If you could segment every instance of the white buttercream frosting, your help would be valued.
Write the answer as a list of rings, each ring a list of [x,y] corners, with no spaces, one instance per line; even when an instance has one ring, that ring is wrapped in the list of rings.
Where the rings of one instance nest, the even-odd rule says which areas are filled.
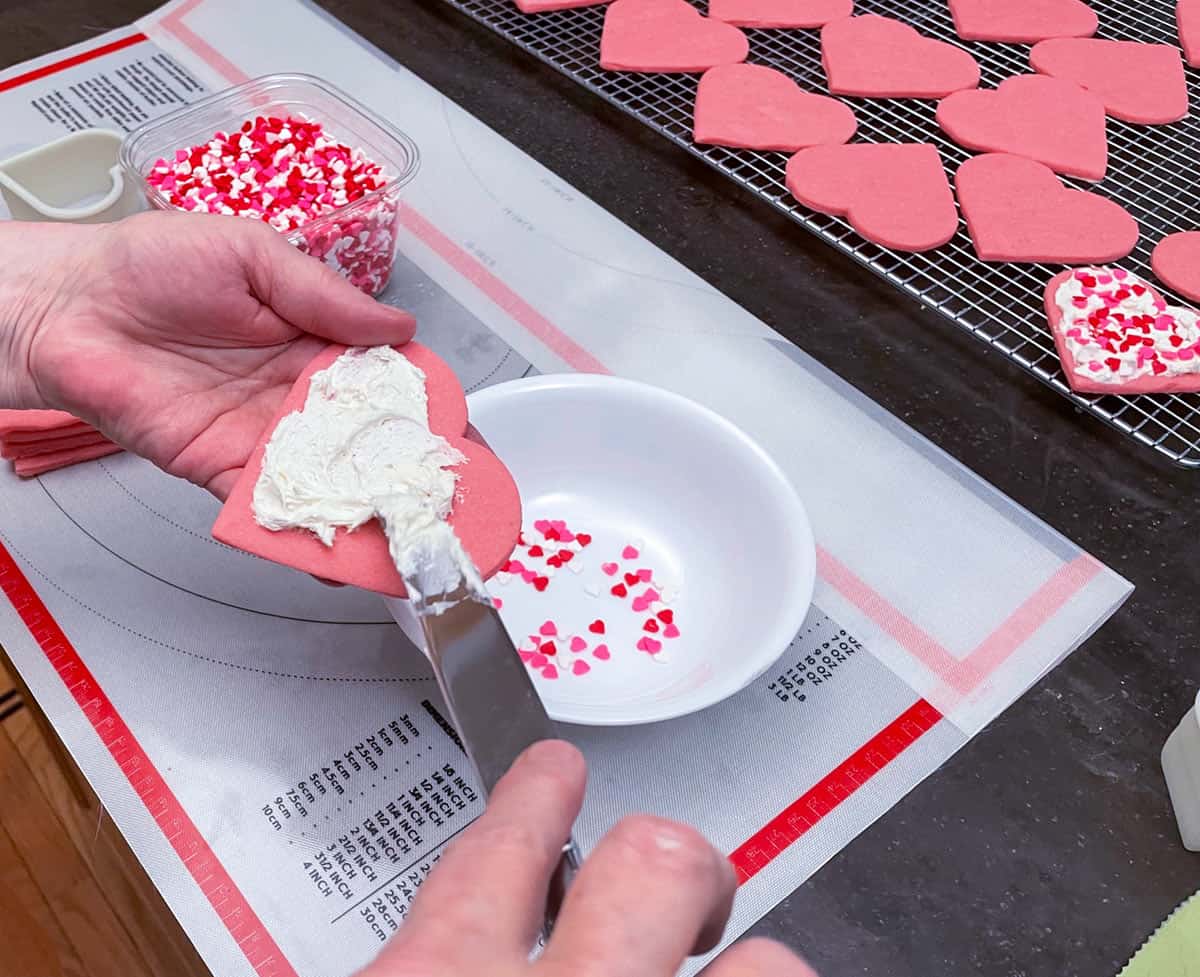
[[[464,584],[476,594],[484,592],[481,579],[446,520],[454,504],[457,477],[451,468],[465,459],[446,439],[430,431],[424,373],[393,347],[382,347],[350,349],[325,369],[313,374],[304,406],[280,420],[267,443],[252,502],[256,521],[269,530],[301,528],[311,531],[327,546],[333,545],[337,528],[352,531],[373,518],[378,518],[388,539],[390,553],[414,600],[452,592]]]

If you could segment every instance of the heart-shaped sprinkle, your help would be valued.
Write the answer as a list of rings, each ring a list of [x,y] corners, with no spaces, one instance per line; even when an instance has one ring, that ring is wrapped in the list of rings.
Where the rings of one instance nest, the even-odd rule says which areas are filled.
[[[670,624],[673,623],[674,617],[673,611],[669,609],[665,609],[657,612],[657,616],[659,620],[666,624]]]
[[[548,558],[546,562],[548,566],[556,568],[561,568],[563,564],[562,559],[556,555],[555,555]]]
[[[533,580],[533,585],[537,591],[544,592],[548,586],[549,582],[549,578],[546,576],[540,576]]]
[[[622,558],[628,560],[636,559],[640,555],[638,549],[631,545],[627,545],[622,551]]]
[[[587,643],[583,638],[576,636],[571,639],[570,644],[571,651],[577,654],[587,650]]]
[[[539,545],[535,544],[528,549],[529,556],[534,557],[541,557],[545,554],[543,548]]]
[[[555,665],[547,665],[542,671],[542,676],[547,679],[556,679],[560,676]]]
[[[642,568],[637,571],[637,576],[640,581],[649,583],[653,578],[653,574],[651,570],[647,568]]]
[[[620,598],[624,598],[628,595],[628,591],[624,584],[619,583],[610,590],[612,594]]]
[[[574,675],[579,676],[586,674],[591,670],[591,666],[586,661],[578,660],[572,665],[572,671]]]
[[[668,624],[664,631],[663,630],[664,637],[672,639],[679,637],[681,632],[675,624]]]
[[[604,563],[601,567],[603,573],[609,576],[615,575],[619,568],[617,563]]]
[[[650,633],[656,633],[660,630],[660,626],[657,620],[651,618],[646,621],[643,626],[643,630]]]
[[[548,620],[539,627],[539,634],[549,637],[558,635],[558,630],[556,625],[552,620]]]
[[[542,653],[548,656],[555,656],[557,653],[557,647],[553,641],[546,641],[541,644],[540,649]]]
[[[503,571],[512,574],[520,574],[526,569],[520,561],[510,559],[505,565]]]
[[[584,567],[581,562],[572,562],[568,564],[568,569],[577,576],[583,573]]]
[[[661,596],[658,591],[652,588],[648,588],[644,593],[643,596],[648,602],[652,603],[659,600]]]
[[[584,590],[587,595],[594,598],[600,596],[600,588],[594,584],[590,583],[584,586]]]
[[[652,655],[657,654],[662,649],[662,643],[655,639],[647,637],[642,637],[638,642],[636,646],[638,650],[646,652]]]
[[[547,520],[541,519],[534,522],[534,529],[538,532],[543,533],[552,528],[551,523]]]
[[[530,663],[535,653],[522,649],[518,651],[519,656],[523,662]]]
[[[637,584],[640,578],[637,573],[627,573],[624,574],[624,580],[627,586],[633,586]]]
[[[601,635],[606,633],[606,626],[603,620],[597,619],[589,625],[588,630],[592,633]]]
[[[561,536],[558,530],[551,528],[544,533],[544,538],[548,541],[560,541]]]
[[[535,668],[542,668],[548,665],[548,660],[546,656],[540,653],[531,655],[528,663]]]
[[[611,654],[607,646],[602,644],[595,647],[592,653],[594,657],[600,660],[608,660],[611,658]]]
[[[535,583],[537,576],[536,572],[530,570],[526,570],[521,573],[523,581],[527,583]]]
[[[563,549],[558,551],[557,555],[558,559],[564,563],[571,561],[574,557],[575,553],[568,549]]]
[[[501,610],[503,607],[503,602],[501,598],[497,597],[491,599],[496,610]]]
[[[644,595],[634,598],[631,606],[635,613],[640,613],[648,609],[652,602]]]
[[[575,539],[581,547],[585,547],[591,543],[592,537],[590,534],[580,533],[575,534]]]

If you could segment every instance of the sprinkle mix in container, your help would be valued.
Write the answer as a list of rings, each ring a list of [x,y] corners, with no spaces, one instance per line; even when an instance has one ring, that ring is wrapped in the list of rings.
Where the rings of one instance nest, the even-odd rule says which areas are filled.
[[[122,145],[122,165],[141,181],[149,202],[157,208],[236,216],[263,221],[286,235],[295,246],[328,264],[359,288],[374,296],[386,287],[395,257],[399,191],[414,176],[419,158],[413,142],[326,82],[304,75],[273,75],[257,79],[191,105],[135,130]]]

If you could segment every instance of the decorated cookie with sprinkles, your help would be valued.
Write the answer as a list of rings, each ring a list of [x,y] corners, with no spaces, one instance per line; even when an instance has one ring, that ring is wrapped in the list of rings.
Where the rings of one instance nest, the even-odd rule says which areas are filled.
[[[1170,305],[1149,283],[1122,268],[1086,267],[1066,271],[1052,278],[1045,290],[1046,312],[1069,385],[1077,392],[1126,394],[1200,392],[1200,316],[1195,309]]]

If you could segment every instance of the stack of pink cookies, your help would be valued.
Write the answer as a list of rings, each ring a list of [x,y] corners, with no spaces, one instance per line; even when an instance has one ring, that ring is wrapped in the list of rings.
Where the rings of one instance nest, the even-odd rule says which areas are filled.
[[[32,477],[60,468],[112,454],[123,450],[90,425],[65,412],[52,410],[0,410],[0,457],[11,461],[15,472],[22,477]]]

